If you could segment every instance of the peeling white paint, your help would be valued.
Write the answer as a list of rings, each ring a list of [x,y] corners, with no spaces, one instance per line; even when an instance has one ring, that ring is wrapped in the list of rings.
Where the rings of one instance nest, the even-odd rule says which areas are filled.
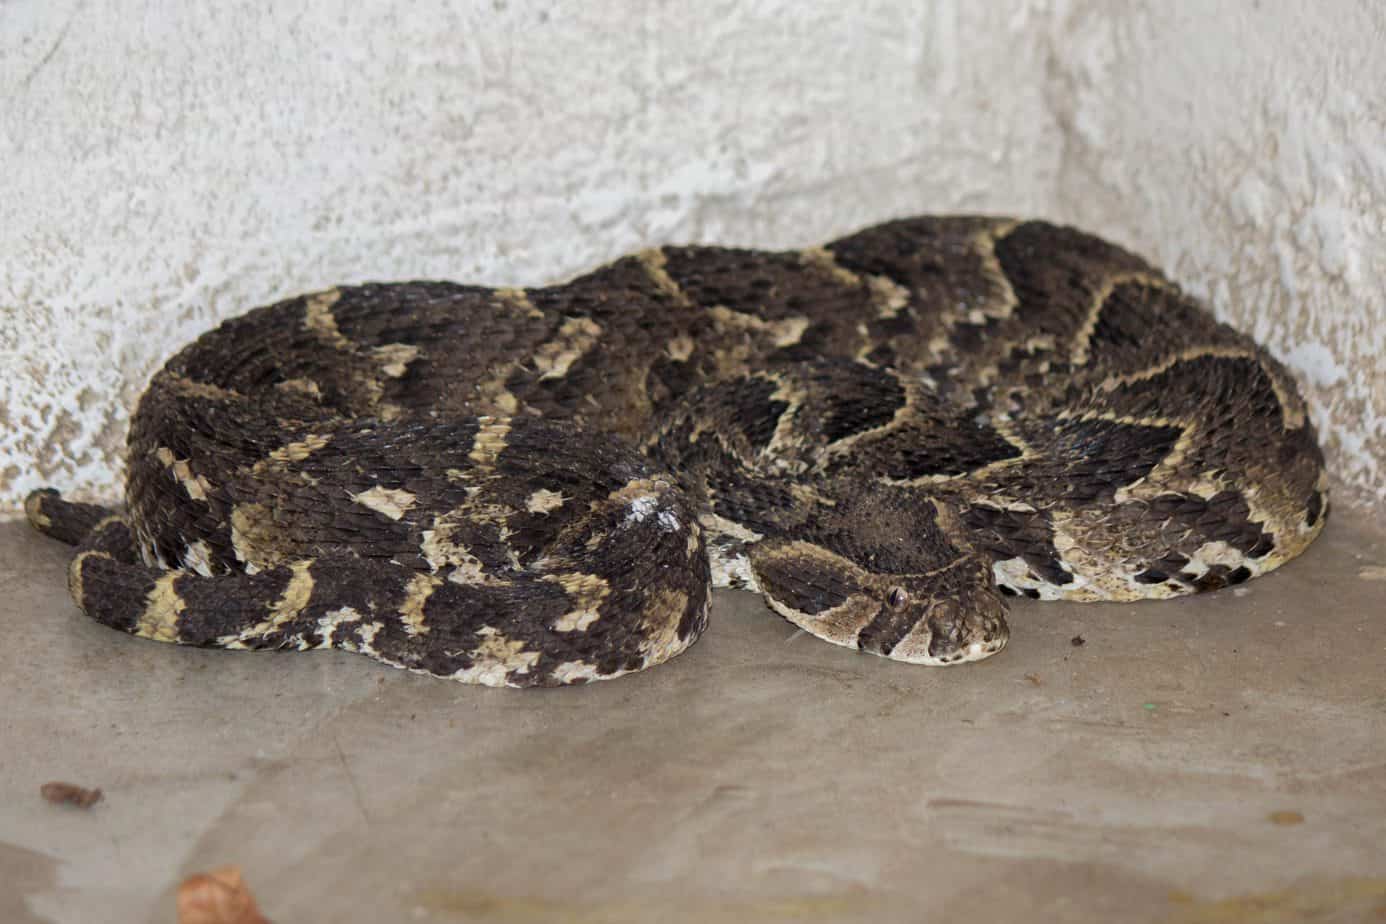
[[[1300,344],[1290,349],[1284,356],[1284,361],[1306,381],[1320,387],[1329,387],[1337,384],[1347,378],[1349,372],[1339,362],[1329,347],[1321,342],[1314,341]]]

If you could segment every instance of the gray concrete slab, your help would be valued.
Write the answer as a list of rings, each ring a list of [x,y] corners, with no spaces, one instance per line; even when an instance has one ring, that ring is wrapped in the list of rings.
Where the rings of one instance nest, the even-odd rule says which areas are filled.
[[[238,864],[275,922],[436,921],[452,922],[1025,921],[1355,921],[1386,917],[1386,540],[1359,517],[1339,511],[1321,540],[1298,562],[1234,591],[1164,603],[1088,606],[1017,602],[1010,649],[982,664],[946,669],[911,667],[835,648],[798,633],[749,594],[719,592],[709,633],[686,655],[648,673],[578,689],[498,692],[411,675],[347,653],[236,653],[182,649],[126,637],[87,621],[64,595],[65,548],[13,523],[0,525],[0,920],[7,922],[172,921],[172,890],[183,874]],[[45,803],[38,786],[54,778],[103,788],[106,799],[87,811]]]

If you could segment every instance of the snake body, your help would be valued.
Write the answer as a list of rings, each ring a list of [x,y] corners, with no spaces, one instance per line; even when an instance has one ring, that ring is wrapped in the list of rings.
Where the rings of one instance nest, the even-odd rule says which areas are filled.
[[[78,545],[69,585],[81,609],[104,624],[147,638],[222,648],[345,648],[431,675],[496,685],[555,685],[613,677],[662,662],[692,645],[706,625],[711,585],[758,590],[779,614],[821,639],[905,661],[945,665],[989,656],[1007,643],[1005,595],[1076,600],[1159,598],[1226,587],[1271,570],[1301,552],[1324,525],[1328,489],[1314,430],[1291,374],[1249,338],[1220,323],[1146,261],[1092,235],[1042,222],[939,215],[887,222],[817,248],[780,252],[702,246],[647,249],[555,287],[510,290],[420,281],[335,288],[252,310],[199,337],[154,374],[131,422],[125,512],[65,501],[51,489],[30,495],[28,517],[43,532]]]

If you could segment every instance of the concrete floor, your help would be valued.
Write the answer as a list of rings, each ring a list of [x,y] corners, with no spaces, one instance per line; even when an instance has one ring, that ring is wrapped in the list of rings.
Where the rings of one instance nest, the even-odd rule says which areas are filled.
[[[1094,606],[1017,602],[1010,649],[982,664],[938,670],[886,662],[802,637],[749,594],[719,593],[709,633],[687,655],[643,675],[561,691],[495,691],[413,676],[346,653],[231,653],[182,649],[125,637],[85,620],[63,593],[66,549],[16,523],[0,524],[0,742],[0,922],[172,922],[172,889],[186,873],[237,864],[274,922],[468,921],[473,922],[994,921],[1208,922],[1386,920],[1386,538],[1340,510],[1322,539],[1297,563],[1236,590],[1166,603]],[[104,789],[106,799],[89,810],[46,804],[38,787],[54,778]]]

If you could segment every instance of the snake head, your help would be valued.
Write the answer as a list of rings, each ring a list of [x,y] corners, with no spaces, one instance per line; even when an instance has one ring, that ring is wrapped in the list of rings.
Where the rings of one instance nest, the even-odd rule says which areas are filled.
[[[947,665],[980,660],[1001,650],[1009,639],[1003,600],[991,582],[989,568],[978,569],[971,555],[944,570],[930,574],[878,576],[875,582],[880,606],[874,619],[858,633],[857,642],[860,649],[909,663]]]
[[[998,652],[1006,645],[1009,631],[1005,618],[1005,605],[997,593],[989,588],[983,587],[946,597],[930,596],[911,603],[910,581],[905,580],[885,590],[881,615],[858,634],[858,647],[893,659],[917,664],[948,665],[980,660]],[[919,593],[928,593],[928,587],[919,587]]]
[[[1005,605],[992,579],[990,567],[977,554],[963,554],[928,572],[909,574],[873,572],[820,546],[799,542],[767,544],[752,550],[751,565],[758,586],[774,610],[812,634],[827,641],[909,663],[947,665],[979,660],[999,651],[1008,641]]]

